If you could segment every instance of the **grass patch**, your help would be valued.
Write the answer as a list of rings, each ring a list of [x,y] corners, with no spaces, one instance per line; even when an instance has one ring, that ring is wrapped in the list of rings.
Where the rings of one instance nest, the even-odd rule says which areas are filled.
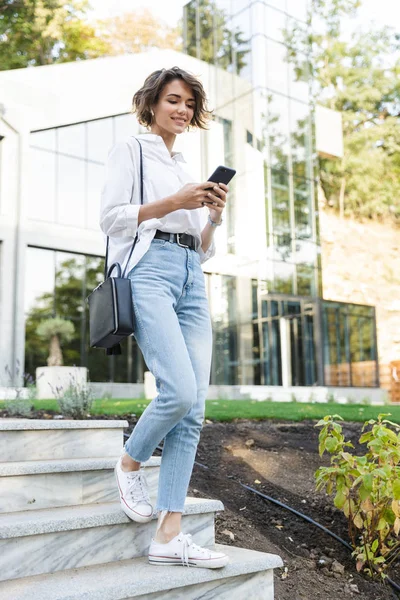
[[[282,402],[246,400],[206,400],[206,419],[221,421],[231,421],[238,418],[251,419],[284,419],[296,421],[301,421],[307,419],[319,419],[328,414],[339,414],[345,421],[356,421],[363,422],[370,419],[376,419],[379,413],[391,413],[390,420],[400,424],[400,405],[387,405],[377,406],[350,404],[344,405],[333,403],[316,403]],[[111,415],[129,415],[134,414],[139,417],[151,401],[142,399],[98,399],[93,402],[91,414],[96,415],[106,414]],[[38,410],[50,410],[59,411],[56,400],[36,400],[33,407]]]

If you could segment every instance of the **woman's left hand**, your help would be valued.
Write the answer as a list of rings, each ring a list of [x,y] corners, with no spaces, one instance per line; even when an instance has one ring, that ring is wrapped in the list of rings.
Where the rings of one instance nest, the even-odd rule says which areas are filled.
[[[209,208],[210,216],[212,220],[218,223],[221,221],[221,216],[223,211],[225,207],[228,190],[228,186],[222,183],[218,183],[220,184],[215,184],[211,191],[207,193],[207,197],[205,201],[205,205]]]

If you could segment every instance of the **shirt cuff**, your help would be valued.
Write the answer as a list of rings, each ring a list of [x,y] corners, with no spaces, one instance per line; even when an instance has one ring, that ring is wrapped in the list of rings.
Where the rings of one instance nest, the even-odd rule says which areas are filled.
[[[205,262],[209,259],[213,257],[215,255],[216,249],[215,240],[213,239],[209,247],[206,252],[203,251],[200,245],[197,251],[198,252],[200,256],[200,260],[201,264]]]

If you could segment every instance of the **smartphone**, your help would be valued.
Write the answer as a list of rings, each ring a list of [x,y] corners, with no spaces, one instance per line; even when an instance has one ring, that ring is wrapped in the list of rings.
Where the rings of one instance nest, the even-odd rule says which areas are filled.
[[[229,183],[236,173],[236,170],[223,166],[218,166],[214,173],[209,177],[208,181],[216,183],[223,183],[227,185]],[[206,189],[212,189],[211,187]]]

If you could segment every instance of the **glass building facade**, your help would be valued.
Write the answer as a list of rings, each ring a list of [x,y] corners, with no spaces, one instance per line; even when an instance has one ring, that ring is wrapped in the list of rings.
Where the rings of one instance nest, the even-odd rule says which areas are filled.
[[[185,53],[211,66],[205,76],[214,118],[209,131],[202,135],[194,161],[202,165],[199,175],[205,179],[218,163],[234,167],[238,172],[231,184],[224,223],[217,233],[218,260],[211,259],[204,265],[214,336],[211,384],[220,385],[311,386],[378,387],[375,308],[327,301],[322,296],[321,256],[316,195],[317,177],[309,62],[307,52],[291,65],[286,39],[292,30],[308,32],[306,0],[222,1],[193,0],[184,7],[183,32]],[[99,203],[107,152],[113,143],[141,130],[130,114],[121,114],[30,132],[29,147],[29,189],[34,191],[26,217],[46,226],[69,227],[72,232],[99,230]],[[40,319],[58,315],[75,323],[75,337],[63,348],[65,363],[88,366],[91,381],[142,382],[146,366],[133,336],[126,341],[122,356],[108,357],[101,351],[89,348],[87,295],[103,278],[103,257],[83,250],[78,252],[37,244],[27,247],[25,281],[25,372],[31,372],[46,362],[47,350],[35,332]]]

